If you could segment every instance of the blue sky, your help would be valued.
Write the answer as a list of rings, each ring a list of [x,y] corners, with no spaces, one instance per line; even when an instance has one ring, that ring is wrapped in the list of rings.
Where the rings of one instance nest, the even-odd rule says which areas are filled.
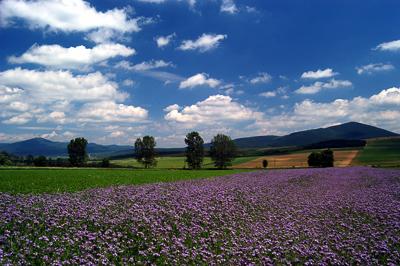
[[[113,0],[101,1],[21,0],[17,1],[3,0],[0,5],[0,142],[8,142],[35,137],[44,137],[55,140],[68,140],[73,137],[84,136],[92,142],[103,143],[132,144],[136,137],[150,134],[155,136],[159,145],[163,147],[182,146],[185,133],[197,129],[207,141],[216,133],[225,133],[235,137],[275,134],[279,135],[295,131],[351,121],[363,122],[400,132],[400,32],[399,1],[322,1],[318,0],[290,1],[194,0]]]

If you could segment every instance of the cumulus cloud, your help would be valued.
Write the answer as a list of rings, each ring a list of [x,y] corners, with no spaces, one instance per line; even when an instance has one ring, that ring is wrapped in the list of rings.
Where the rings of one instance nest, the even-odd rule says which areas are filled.
[[[23,89],[23,94],[27,95],[28,99],[36,99],[40,102],[48,102],[64,100],[71,101],[95,101],[104,99],[125,100],[128,96],[127,94],[119,91],[117,84],[108,80],[105,76],[98,72],[92,73],[85,75],[74,75],[68,71],[42,71],[17,68],[0,72],[0,85],[11,87],[15,87]]]
[[[400,88],[394,87],[382,91],[369,97],[356,97],[352,99],[339,99],[329,102],[317,102],[310,100],[305,100],[295,104],[292,111],[262,118],[257,120],[249,129],[254,130],[259,130],[267,134],[275,133],[276,134],[285,134],[290,132],[351,121],[356,121],[383,127],[400,133],[400,126],[398,122],[400,119]]]
[[[0,72],[0,100],[2,103],[2,117],[6,118],[2,123],[11,124],[23,124],[35,119],[39,123],[54,123],[58,124],[80,122],[108,122],[112,121],[121,122],[143,122],[147,117],[147,110],[142,108],[118,103],[120,101],[124,101],[129,95],[119,90],[117,84],[111,81],[105,76],[98,72],[81,75],[74,75],[68,71],[47,71],[29,70],[18,68],[13,69]]]
[[[214,49],[218,47],[221,41],[227,38],[227,35],[217,34],[202,34],[198,39],[194,40],[184,40],[178,48],[179,49],[184,51],[191,50],[197,50],[201,52],[205,52]]]
[[[181,107],[177,104],[172,104],[174,105],[170,105],[163,109],[165,112],[170,112],[175,110],[179,110],[180,108]]]
[[[193,105],[184,107],[180,110],[176,108],[170,108],[164,118],[168,121],[182,123],[189,125],[204,125],[227,124],[240,122],[254,120],[260,116],[260,113],[256,112],[251,109],[236,102],[229,96],[219,95],[215,95],[207,97],[208,98]]]
[[[101,102],[85,103],[78,113],[78,121],[85,122],[142,122],[147,119],[148,114],[147,110],[140,107],[136,107],[123,104],[118,104],[112,101],[103,101]]]
[[[103,28],[125,33],[126,32],[136,32],[140,30],[138,23],[138,19],[130,19],[128,9],[114,9],[104,12],[98,11],[87,2],[83,0],[27,0],[3,0],[0,4],[0,22],[3,27],[12,26],[18,20],[24,21],[30,28],[34,29],[38,28],[43,29],[48,29],[53,31],[74,32],[87,32]]]
[[[8,58],[8,62],[16,64],[30,63],[42,65],[47,67],[71,69],[77,69],[99,63],[118,56],[126,57],[135,54],[135,50],[120,44],[101,44],[91,48],[87,48],[82,45],[79,46],[66,48],[59,45],[34,45],[23,54],[20,56],[12,56]]]
[[[165,36],[159,36],[155,38],[155,40],[157,44],[158,47],[161,48],[167,46],[175,36],[175,33]]]
[[[248,81],[252,84],[262,84],[270,82],[272,80],[272,76],[265,72],[260,72],[257,76],[249,80],[251,81]]]
[[[209,78],[209,75],[205,73],[200,73],[186,79],[186,80],[181,81],[179,87],[181,89],[193,88],[199,86],[208,86],[212,88],[214,88],[220,85],[221,83],[218,79]]]
[[[314,79],[329,78],[334,76],[338,74],[338,73],[333,71],[331,68],[329,68],[322,70],[318,69],[317,71],[310,71],[304,72],[301,76],[302,79]]]
[[[307,86],[302,86],[294,92],[298,94],[315,94],[325,89],[333,89],[351,87],[352,83],[350,81],[346,80],[340,80],[332,79],[328,82],[322,82],[318,81],[311,85]]]
[[[359,75],[366,74],[371,74],[377,72],[383,72],[393,70],[395,67],[391,64],[378,63],[376,64],[370,64],[359,67],[356,67],[357,72]]]
[[[380,44],[375,48],[376,50],[387,51],[394,51],[392,52],[400,51],[400,40],[394,40],[396,41],[385,42]]]
[[[231,14],[234,14],[238,12],[238,9],[234,1],[232,0],[222,0],[221,6],[219,11]]]

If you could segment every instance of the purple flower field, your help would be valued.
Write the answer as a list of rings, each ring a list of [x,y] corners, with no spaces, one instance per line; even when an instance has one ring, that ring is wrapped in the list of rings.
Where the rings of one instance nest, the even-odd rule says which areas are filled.
[[[18,195],[0,194],[0,264],[205,264],[304,264],[369,265],[374,264],[398,265],[400,261],[400,171],[359,167],[345,168],[264,171],[247,173],[209,179],[139,186],[126,186],[88,190],[76,193],[29,195]]]

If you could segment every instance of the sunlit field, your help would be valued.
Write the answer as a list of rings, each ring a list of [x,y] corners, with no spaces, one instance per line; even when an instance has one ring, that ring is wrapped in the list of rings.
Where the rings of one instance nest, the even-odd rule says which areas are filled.
[[[10,193],[41,193],[72,192],[92,188],[96,188],[120,185],[137,185],[150,183],[165,182],[219,176],[243,172],[245,170],[197,170],[195,171],[185,170],[129,169],[79,169],[75,168],[57,169],[42,169],[38,168],[24,169],[0,169],[0,191]]]
[[[0,264],[171,264],[175,265],[220,264],[240,265],[245,264],[261,264],[394,265],[399,264],[400,220],[399,192],[400,188],[400,171],[359,167],[351,168],[280,170],[235,174],[217,178],[153,184],[138,186],[123,186],[92,189],[74,193],[28,195],[12,195],[0,192]]]

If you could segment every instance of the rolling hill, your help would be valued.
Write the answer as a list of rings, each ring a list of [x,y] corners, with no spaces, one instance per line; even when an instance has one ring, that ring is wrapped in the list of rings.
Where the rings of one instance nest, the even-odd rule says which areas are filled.
[[[315,143],[338,139],[342,140],[363,139],[382,137],[388,137],[399,136],[399,134],[365,124],[354,122],[351,122],[325,128],[320,128],[296,132],[283,136],[278,137],[276,136],[261,136],[236,139],[235,142],[239,148],[253,148],[276,147],[299,146],[306,146]]]
[[[350,122],[344,124],[323,128],[314,129],[296,132],[283,136],[259,136],[240,138],[234,140],[238,148],[245,149],[249,149],[273,147],[305,146],[317,143],[335,140],[356,140],[373,138],[398,136],[400,135],[377,127],[355,122]],[[25,156],[30,154],[35,156],[39,155],[52,156],[67,156],[67,142],[56,142],[41,138],[36,138],[28,140],[6,144],[4,143],[0,144],[0,150],[21,156]],[[101,145],[93,143],[88,143],[88,153],[93,156],[103,156],[124,157],[133,155],[133,147],[126,145]],[[185,148],[158,148],[157,153],[164,155],[182,153]],[[210,144],[205,144],[205,147],[208,148]]]

